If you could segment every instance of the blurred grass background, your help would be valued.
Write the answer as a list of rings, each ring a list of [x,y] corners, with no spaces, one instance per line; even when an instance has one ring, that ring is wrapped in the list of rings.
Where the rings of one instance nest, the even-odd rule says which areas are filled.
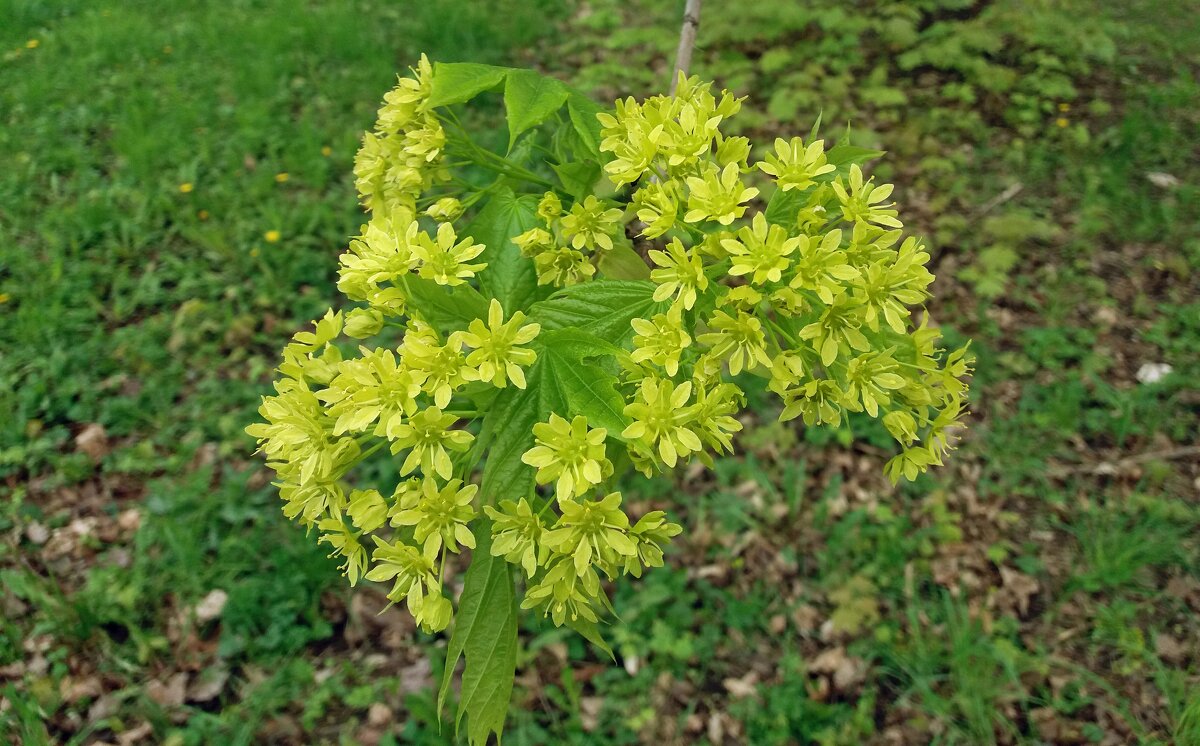
[[[830,138],[850,123],[857,142],[891,151],[875,173],[894,182],[908,224],[932,243],[938,277],[931,313],[953,339],[974,338],[979,359],[972,428],[953,464],[915,484],[892,489],[879,474],[890,442],[880,428],[854,419],[836,433],[779,426],[768,398],[759,396],[738,457],[720,460],[714,472],[628,485],[635,499],[670,510],[686,531],[664,569],[613,590],[620,618],[610,631],[621,665],[599,659],[579,641],[529,620],[509,743],[964,743],[1200,744],[1200,450],[1200,150],[1200,12],[1187,0],[769,1],[736,10],[705,7],[694,71],[751,97],[736,124],[760,140],[806,132],[820,112]],[[350,176],[352,156],[382,93],[416,56],[538,66],[606,99],[659,92],[667,83],[681,3],[553,0],[406,2],[0,2],[0,390],[0,741],[19,743],[453,743],[434,716],[427,653],[436,646],[370,587],[350,591],[312,539],[285,522],[243,427],[252,417],[284,340],[334,300],[335,256],[361,223]]]

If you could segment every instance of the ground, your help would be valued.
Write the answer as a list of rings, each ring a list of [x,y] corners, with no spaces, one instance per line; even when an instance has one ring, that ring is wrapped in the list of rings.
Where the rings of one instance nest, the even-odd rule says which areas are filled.
[[[529,619],[506,743],[914,744],[1089,743],[1200,744],[1200,148],[1200,12],[1186,0],[1093,2],[821,0],[704,8],[694,71],[749,97],[738,125],[759,139],[806,133],[820,114],[823,132],[889,151],[873,173],[893,182],[907,223],[931,243],[937,277],[929,313],[953,340],[971,339],[978,359],[969,429],[947,467],[896,489],[880,473],[891,447],[884,432],[866,420],[829,433],[780,424],[766,396],[756,396],[737,455],[669,480],[629,481],[625,490],[639,505],[662,507],[686,528],[662,569],[614,588],[616,665],[573,637]],[[334,299],[335,256],[360,223],[349,170],[354,151],[381,94],[417,55],[538,66],[603,99],[657,92],[667,86],[681,3],[537,0],[407,6],[268,0],[185,4],[0,0],[0,311],[0,603],[0,741],[26,743],[453,743],[452,728],[438,729],[431,687],[445,641],[424,636],[372,586],[350,590],[313,539],[286,522],[244,427],[251,420],[283,341]]]

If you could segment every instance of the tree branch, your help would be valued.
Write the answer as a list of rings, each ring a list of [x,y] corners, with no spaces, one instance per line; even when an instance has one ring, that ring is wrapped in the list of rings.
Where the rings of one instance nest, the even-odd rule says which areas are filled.
[[[670,84],[670,94],[675,95],[679,76],[681,72],[686,76],[691,65],[691,60],[700,21],[701,0],[686,0],[683,21],[676,56],[676,60]]]

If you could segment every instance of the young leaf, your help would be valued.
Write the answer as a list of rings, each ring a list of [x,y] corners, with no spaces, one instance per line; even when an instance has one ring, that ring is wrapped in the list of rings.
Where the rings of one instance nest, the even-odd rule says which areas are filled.
[[[666,307],[666,303],[653,301],[654,283],[647,281],[596,280],[563,289],[549,298],[530,307],[529,314],[531,320],[541,323],[544,331],[573,328],[590,333],[618,347],[626,347],[635,335],[630,322],[634,318],[648,318]]]
[[[475,63],[438,63],[434,64],[430,95],[424,104],[425,109],[429,109],[468,101],[480,93],[498,86],[509,72],[508,68],[499,67]]]
[[[572,124],[584,145],[588,148],[588,155],[598,161],[600,157],[601,126],[596,116],[605,109],[581,94],[572,91],[568,103],[568,113]]]
[[[860,164],[883,156],[886,152],[847,144],[841,144],[830,149],[826,154],[828,162],[835,166],[847,166],[856,163]]]
[[[452,633],[447,648],[446,664],[438,696],[438,712],[442,710],[451,685],[458,659],[466,654],[456,720],[456,730],[460,727],[463,717],[467,717],[467,735],[470,746],[485,746],[493,732],[500,740],[509,705],[515,672],[517,647],[517,605],[511,567],[503,558],[490,556],[491,522],[485,516],[477,519],[474,533],[476,545],[470,566],[467,570]]]
[[[807,191],[796,189],[785,191],[777,187],[769,199],[765,214],[766,220],[770,223],[781,226],[790,230],[796,227],[798,213],[805,200]]]
[[[520,134],[546,120],[552,115],[566,102],[569,92],[568,88],[558,80],[529,70],[512,70],[508,74],[505,86],[504,98],[509,130],[509,148],[511,148]]]
[[[496,396],[484,421],[480,439],[490,445],[482,475],[481,493],[484,504],[492,504],[501,499],[517,500],[532,495],[534,488],[534,469],[522,462],[521,457],[534,444],[533,425],[543,419],[540,404],[540,392],[542,381],[541,360],[532,366],[526,373],[526,388],[506,387]]]
[[[583,200],[586,196],[594,193],[594,186],[600,178],[601,170],[599,163],[592,161],[573,161],[552,166],[566,192],[578,200]]]
[[[472,320],[487,317],[488,300],[471,286],[466,284],[455,286],[442,286],[432,281],[412,275],[407,275],[403,280],[409,296],[409,304],[416,310],[420,317],[443,334],[466,328]]]
[[[575,329],[543,332],[537,339],[541,346],[538,364],[541,368],[540,399],[541,419],[547,418],[552,411],[570,420],[574,415],[584,415],[592,426],[606,428],[612,437],[618,437],[628,424],[623,412],[625,401],[615,387],[616,380],[615,371],[607,370],[604,366],[584,363],[592,358],[625,354],[623,350],[601,338]]]
[[[650,268],[642,258],[626,241],[617,241],[613,249],[602,254],[598,263],[598,267],[605,277],[616,280],[650,280]]]
[[[487,247],[479,258],[488,263],[488,267],[479,273],[480,286],[484,293],[499,300],[507,314],[523,309],[533,301],[538,292],[536,269],[531,260],[522,255],[511,239],[537,224],[536,212],[538,199],[535,195],[517,195],[505,186],[491,197],[464,232]]]

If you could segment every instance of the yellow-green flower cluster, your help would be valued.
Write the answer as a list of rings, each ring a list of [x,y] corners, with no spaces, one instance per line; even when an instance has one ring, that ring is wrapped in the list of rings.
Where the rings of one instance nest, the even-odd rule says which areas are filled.
[[[970,357],[965,348],[949,353],[935,346],[940,334],[924,325],[913,329],[912,310],[929,296],[928,253],[917,238],[903,236],[890,185],[877,185],[858,165],[839,158],[821,140],[779,139],[761,162],[750,164],[748,143],[723,136],[719,127],[738,111],[740,102],[725,91],[714,97],[709,85],[680,76],[677,96],[618,102],[614,114],[602,116],[602,149],[613,157],[604,168],[616,187],[633,186],[632,200],[645,240],[665,238],[665,245],[648,251],[656,300],[672,304],[667,311],[633,322],[635,334],[625,414],[633,421],[622,434],[635,463],[646,473],[672,467],[694,455],[707,460],[706,448],[728,450],[742,391],[724,376],[748,371],[770,377],[770,388],[783,399],[782,419],[801,418],[807,425],[839,425],[847,411],[880,418],[904,449],[885,469],[892,479],[910,478],[943,460],[964,409]],[[765,175],[791,212],[770,222],[762,212],[749,216],[749,201],[757,195],[755,171]]]
[[[640,575],[644,568],[662,565],[662,547],[682,529],[667,521],[661,511],[650,512],[634,523],[621,508],[622,497],[617,491],[588,499],[613,473],[613,466],[606,454],[607,429],[590,427],[585,416],[577,415],[571,421],[552,413],[547,421],[534,425],[535,445],[523,454],[522,461],[536,469],[535,482],[553,486],[554,502],[548,501],[536,512],[528,499],[502,500],[497,507],[485,506],[484,510],[493,522],[492,554],[520,566],[529,582],[522,608],[539,609],[557,625],[594,623],[607,603],[600,586],[601,573],[610,580],[621,574]],[[557,505],[558,515],[549,509]]]
[[[732,451],[745,395],[734,376],[761,375],[782,401],[780,419],[837,427],[851,411],[880,419],[902,450],[885,468],[891,479],[912,478],[945,458],[964,412],[971,359],[966,347],[947,353],[925,317],[915,326],[912,313],[930,294],[929,254],[917,238],[905,237],[889,184],[876,184],[854,160],[856,149],[827,149],[823,140],[779,139],[760,161],[748,138],[725,136],[721,127],[740,110],[741,99],[681,75],[676,95],[618,101],[613,112],[599,115],[603,171],[615,187],[601,196],[545,192],[536,208],[537,225],[510,239],[534,266],[538,284],[565,287],[592,280],[615,266],[650,279],[635,292],[652,294],[654,308],[609,339],[568,327],[558,330],[547,316],[486,298],[493,285],[484,256],[501,267],[524,260],[462,234],[456,224],[489,191],[528,174],[540,193],[547,183],[520,165],[484,152],[498,179],[491,187],[459,189],[441,162],[448,138],[431,109],[432,69],[426,58],[388,94],[354,164],[357,186],[370,217],[341,258],[337,286],[358,307],[326,314],[285,346],[274,393],[261,402],[262,422],[247,428],[275,471],[285,514],[317,532],[353,584],[362,579],[390,583],[389,599],[405,605],[425,631],[444,630],[454,613],[445,589],[447,558],[490,538],[490,553],[520,567],[527,581],[523,607],[537,609],[560,625],[588,627],[608,605],[600,582],[663,564],[663,547],[682,530],[657,510],[632,520],[612,486],[616,464],[630,464],[648,475]],[[578,334],[574,343],[610,360],[578,374],[598,378],[577,387],[578,399],[606,404],[602,410],[579,412],[573,395],[536,388],[555,375],[553,337]],[[488,407],[502,399],[538,409],[538,420],[519,449],[497,439]],[[494,446],[507,450],[514,494],[483,495],[472,479],[479,463],[496,458]],[[375,453],[392,456],[394,489],[352,485],[355,468]],[[628,228],[648,266],[628,269],[636,259]],[[524,311],[552,328],[545,337]],[[454,157],[464,143],[452,123]],[[770,197],[770,209],[762,212],[759,194]],[[466,155],[483,152],[467,141]]]
[[[583,282],[593,277],[600,257],[614,248],[614,240],[624,240],[622,210],[591,194],[564,211],[560,198],[553,192],[547,192],[541,201],[537,212],[541,224],[513,238],[523,255],[534,261],[539,285],[568,286]]]
[[[452,605],[443,592],[442,576],[446,555],[476,544],[469,524],[479,514],[474,504],[478,486],[466,483],[471,473],[456,460],[471,447],[475,439],[453,407],[459,392],[474,382],[497,387],[524,386],[523,369],[535,363],[537,353],[525,346],[539,334],[539,325],[524,323],[524,313],[516,312],[507,319],[499,302],[492,299],[486,319],[477,319],[467,330],[443,335],[416,316],[409,317],[402,342],[395,349],[360,347],[356,356],[346,357],[334,341],[347,330],[343,314],[330,311],[309,331],[299,332],[285,349],[274,395],[265,398],[259,411],[264,422],[247,427],[276,473],[286,515],[320,531],[320,541],[343,559],[343,568],[352,584],[362,578],[393,583],[389,599],[405,602],[416,620],[429,632],[444,629],[452,617]],[[398,477],[408,477],[387,497],[373,489],[353,489],[347,475],[362,459],[386,446],[396,456]],[[375,545],[368,558],[366,535],[372,535]]]
[[[355,158],[354,171],[356,187],[363,205],[370,211],[385,212],[400,206],[413,210],[418,197],[435,183],[449,178],[439,162],[446,143],[445,132],[437,116],[423,107],[431,89],[432,69],[429,61],[423,54],[412,78],[400,78],[395,88],[386,94],[373,131],[365,133],[362,145]]]

